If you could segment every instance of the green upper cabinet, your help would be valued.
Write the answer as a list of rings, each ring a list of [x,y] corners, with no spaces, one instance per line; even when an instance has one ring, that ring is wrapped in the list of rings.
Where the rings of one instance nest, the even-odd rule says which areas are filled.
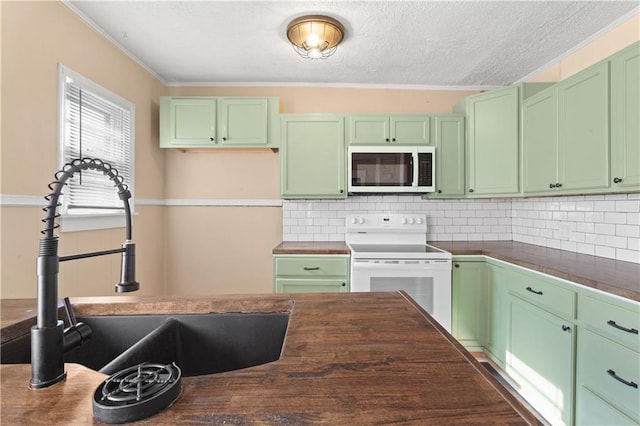
[[[558,83],[558,118],[559,140],[558,160],[559,166],[556,188],[563,191],[586,190],[592,189],[601,190],[609,187],[609,63],[604,61]]]
[[[343,115],[327,114],[283,114],[281,120],[281,129],[282,137],[280,154],[281,186],[281,197],[287,199],[346,198],[345,164],[344,119]]]
[[[279,144],[279,130],[278,119],[279,109],[277,97],[239,97],[235,98],[213,97],[160,97],[160,146],[164,148],[243,147],[264,147],[277,148]]]
[[[525,194],[542,194],[588,192],[601,192],[609,189],[609,64],[605,60],[525,100],[522,107],[523,189]]]
[[[463,104],[457,104],[455,112],[464,111],[467,119],[466,173],[467,195],[471,197],[508,196],[520,194],[520,156],[519,117],[521,100],[550,85],[543,83],[524,83],[464,98]]]
[[[552,191],[558,179],[558,117],[557,90],[554,86],[531,97],[523,102],[522,109],[523,179],[523,193],[542,193]]]
[[[364,115],[352,115],[348,116],[348,143],[351,145],[383,145],[389,144],[412,145],[425,145],[430,144],[430,118],[428,115],[418,114],[412,115],[408,114],[390,115],[362,114]]]
[[[464,125],[465,121],[463,115],[450,114],[432,116],[433,122],[432,134],[436,149],[436,178],[435,183],[436,187],[436,191],[425,196],[427,198],[450,197],[457,197],[464,196],[465,192],[465,183],[464,179],[465,175],[464,165],[465,157],[464,149],[465,143],[464,134],[465,136]]]
[[[640,190],[640,52],[640,42],[637,42],[611,57],[611,118],[612,122],[611,135],[612,170],[612,184],[614,191],[621,191]]]
[[[220,122],[218,128],[218,142],[224,145],[267,145],[268,141],[268,103],[266,98],[225,98],[220,101]]]
[[[160,147],[198,147],[215,146],[216,140],[217,100],[213,98],[181,98],[161,97],[160,102]]]

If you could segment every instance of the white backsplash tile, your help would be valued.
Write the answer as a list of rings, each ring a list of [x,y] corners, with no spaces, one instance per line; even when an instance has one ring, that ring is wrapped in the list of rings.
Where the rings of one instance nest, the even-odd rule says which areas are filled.
[[[511,240],[637,263],[640,263],[640,194],[613,194],[607,195],[572,196],[517,199],[489,199],[423,200],[420,196],[399,195],[350,196],[345,200],[283,200],[283,241],[344,241],[344,215],[356,213],[423,213],[428,217],[428,240],[453,241],[476,240]]]

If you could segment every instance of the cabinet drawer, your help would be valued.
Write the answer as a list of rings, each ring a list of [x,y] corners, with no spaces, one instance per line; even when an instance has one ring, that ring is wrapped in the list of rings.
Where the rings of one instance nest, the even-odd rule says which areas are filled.
[[[534,304],[547,309],[561,316],[573,319],[575,315],[576,293],[568,289],[559,286],[555,284],[549,279],[518,272],[513,275],[513,281],[509,287],[510,291],[517,294],[522,298]]]
[[[349,266],[349,257],[304,256],[298,257],[275,257],[275,275],[279,277],[286,276],[306,276],[310,277],[317,276],[348,276]]]
[[[578,396],[576,416],[576,424],[581,425],[618,425],[622,426],[638,424],[617,410],[594,394],[586,388],[581,387],[578,392]]]
[[[337,292],[348,292],[349,290],[348,284],[346,279],[300,279],[276,278],[275,283],[275,289],[276,293],[314,293]]]
[[[595,333],[589,330],[582,328],[579,333],[578,340],[578,385],[586,387],[595,393],[607,399],[610,404],[624,412],[635,417],[636,421],[640,419],[640,390],[637,386],[640,382],[640,354]]]
[[[640,336],[638,333],[640,329],[640,305],[635,305],[631,302],[627,303],[619,302],[630,309],[618,305],[614,305],[605,301],[581,294],[578,301],[578,316],[582,323],[597,330],[613,340],[628,346],[636,351],[640,351]]]

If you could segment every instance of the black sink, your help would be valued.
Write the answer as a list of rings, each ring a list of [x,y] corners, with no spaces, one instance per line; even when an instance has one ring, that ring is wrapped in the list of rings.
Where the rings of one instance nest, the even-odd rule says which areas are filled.
[[[168,364],[174,362],[181,368],[183,377],[195,376],[235,370],[271,362],[280,358],[288,323],[289,315],[285,313],[258,313],[254,314],[225,313],[217,314],[139,315],[113,316],[86,316],[76,318],[92,328],[92,338],[83,345],[65,354],[65,362],[81,364],[91,369],[111,375],[125,368],[144,362]],[[30,363],[30,334],[2,343],[0,347],[0,363],[5,364]]]

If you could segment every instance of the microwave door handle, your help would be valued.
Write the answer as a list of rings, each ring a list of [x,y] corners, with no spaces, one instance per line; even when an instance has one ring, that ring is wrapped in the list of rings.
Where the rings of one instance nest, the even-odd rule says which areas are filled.
[[[411,185],[412,187],[417,188],[419,183],[418,180],[418,175],[419,167],[416,165],[419,165],[418,157],[417,153],[412,154],[411,163],[411,168],[412,180],[413,178]]]

